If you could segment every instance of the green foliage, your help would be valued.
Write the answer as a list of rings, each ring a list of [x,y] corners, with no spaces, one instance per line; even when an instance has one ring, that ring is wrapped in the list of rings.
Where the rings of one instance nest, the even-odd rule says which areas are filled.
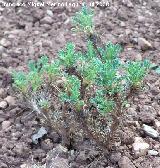
[[[92,58],[94,59],[92,59],[87,62],[85,62],[84,60],[82,64],[78,64],[78,66],[77,64],[78,70],[83,77],[83,82],[88,85],[90,85],[94,83],[97,77],[98,69],[98,68],[95,64],[96,59]]]
[[[48,100],[44,99],[40,99],[38,102],[38,105],[43,109],[44,109],[48,110],[50,107],[50,102]]]
[[[100,78],[99,76],[98,83],[99,85],[105,87],[109,94],[113,94],[117,93],[122,90],[121,85],[121,81],[122,81],[124,77],[120,75],[118,75],[119,72],[121,68],[120,64],[113,62],[112,63],[109,59],[108,61],[105,62],[107,63],[101,63],[101,65],[99,69],[100,73]]]
[[[26,92],[30,89],[35,92],[42,88],[46,81],[42,80],[45,79],[44,76],[48,76],[51,83],[55,76],[66,78],[63,84],[63,89],[59,95],[60,99],[64,102],[68,102],[75,105],[79,109],[85,101],[80,99],[81,91],[81,84],[86,85],[88,89],[91,87],[102,88],[105,90],[105,94],[100,94],[99,90],[96,94],[96,97],[90,98],[94,104],[101,113],[105,114],[105,109],[107,113],[108,112],[113,110],[113,100],[107,100],[106,95],[114,96],[116,94],[120,94],[124,95],[124,92],[128,82],[132,86],[136,87],[140,85],[148,71],[149,67],[149,63],[147,61],[141,62],[129,62],[124,65],[120,63],[120,60],[118,56],[120,48],[119,46],[114,44],[110,43],[101,49],[101,53],[106,57],[105,62],[99,58],[98,58],[94,48],[92,42],[88,42],[88,47],[85,53],[76,52],[75,47],[73,43],[68,43],[66,49],[61,51],[59,55],[59,60],[49,63],[48,58],[45,56],[41,57],[37,62],[31,61],[29,63],[29,73],[19,72],[13,74],[14,82],[15,86],[22,92]],[[68,69],[75,67],[78,73],[84,81],[81,81],[77,76],[69,74]],[[46,104],[48,103],[42,101],[41,105],[42,104]],[[108,51],[109,54],[107,54],[107,49]],[[121,74],[121,70],[123,73]]]
[[[59,65],[60,67],[60,65],[58,60],[54,60],[56,61],[52,61],[51,63],[47,63],[43,68],[43,71],[46,76],[48,76],[49,81],[52,82],[56,77],[60,75]]]
[[[79,100],[80,102],[80,83],[79,79],[75,76],[68,76],[67,75],[66,80],[64,84],[64,90],[65,88],[64,92],[61,92],[60,97],[63,102],[69,102],[74,104],[78,102]]]
[[[115,102],[112,100],[108,100],[105,95],[107,95],[104,93],[106,92],[102,90],[98,90],[96,93],[96,96],[95,97],[90,99],[90,102],[99,110],[100,114],[105,115],[110,112],[112,112],[115,106]]]
[[[159,74],[160,74],[160,67],[156,68],[155,72]]]
[[[12,75],[14,80],[14,85],[20,92],[25,93],[27,92],[28,83],[26,74],[23,72],[16,72],[14,71]]]
[[[150,61],[147,63],[150,65],[148,69],[154,70],[157,74],[160,74],[160,66],[157,64]]]
[[[42,76],[38,73],[40,72],[32,71],[27,75],[27,80],[31,87],[32,91],[38,91],[36,90],[40,89],[42,82],[43,84]]]
[[[29,71],[32,72],[38,72],[36,73],[42,72],[44,67],[45,67],[48,62],[48,57],[46,56],[42,56],[37,62],[33,61],[34,60],[29,61],[28,66]]]
[[[74,30],[79,32],[83,32],[88,34],[92,33],[94,29],[93,22],[93,11],[91,9],[87,8],[87,6],[85,5],[83,6],[81,11],[76,13],[76,14],[73,18],[73,25],[75,26]]]
[[[58,76],[59,70],[59,65],[58,61],[55,61],[51,63],[50,64],[47,56],[42,56],[37,62],[32,60],[28,62],[28,73],[26,72],[13,72],[14,86],[21,92],[22,92],[27,95],[30,95],[30,92],[31,94],[33,90],[33,93],[38,91],[46,81],[43,79],[47,79],[48,78],[48,81],[52,81],[57,74]]]
[[[75,61],[76,61],[75,46],[73,43],[67,43],[66,48],[65,50],[61,50],[59,53],[59,58],[61,62],[64,66],[68,68],[72,66],[74,66]]]
[[[95,57],[96,52],[93,45],[93,44],[94,43],[89,40],[87,44],[87,50],[86,57],[89,59],[91,59]]]
[[[150,67],[150,65],[149,61],[146,60],[142,62],[141,61],[133,62],[128,62],[128,64],[126,66],[128,81],[133,87],[137,87],[141,86],[141,84],[146,74],[147,74]]]
[[[121,49],[120,45],[116,44],[114,46],[114,44],[110,42],[106,44],[104,49],[102,48],[100,48],[100,51],[104,62],[107,60],[113,61],[113,60],[117,59],[121,51]]]

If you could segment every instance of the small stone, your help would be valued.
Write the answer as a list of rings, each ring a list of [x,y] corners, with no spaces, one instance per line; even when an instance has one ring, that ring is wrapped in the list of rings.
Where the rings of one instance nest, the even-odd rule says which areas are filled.
[[[127,36],[131,34],[132,33],[130,29],[127,29],[126,28],[125,33]]]
[[[57,36],[55,40],[55,41],[57,44],[61,44],[65,43],[66,39],[65,41],[65,37],[63,33],[62,33],[58,35]]]
[[[127,7],[132,8],[134,7],[132,2],[130,1],[128,1]]]
[[[46,151],[46,150],[50,150],[53,149],[53,144],[51,140],[49,139],[45,139],[45,140],[41,142],[41,148]]]
[[[130,8],[133,8],[134,7],[132,2],[129,0],[123,0],[122,3],[126,6]]]
[[[157,110],[157,114],[160,118],[160,109],[158,112]]]
[[[41,159],[45,157],[46,159],[46,152],[44,150],[40,149],[37,149],[33,151],[33,157],[36,158],[41,158]]]
[[[115,153],[111,154],[110,159],[112,163],[117,163],[121,158],[121,153],[119,152],[117,153]]]
[[[7,119],[8,117],[7,113],[4,113],[1,109],[0,111],[0,123],[1,123]]]
[[[142,55],[139,53],[138,52],[135,56],[135,59],[138,61],[142,61]]]
[[[157,114],[157,113],[154,107],[146,105],[145,105],[141,107],[140,110],[139,115],[139,119],[145,124],[149,124],[154,123],[155,118]]]
[[[22,54],[22,49],[21,48],[17,48],[13,51],[12,56],[12,57],[16,58]]]
[[[147,19],[143,16],[138,16],[138,21],[142,23],[146,21],[144,20]]]
[[[59,133],[57,133],[53,131],[54,132],[51,132],[49,136],[52,140],[54,143],[58,143],[60,140],[60,136],[57,134]]]
[[[42,47],[52,47],[52,41],[48,40],[44,40],[42,43]]]
[[[14,106],[16,103],[15,97],[9,96],[8,96],[4,99],[10,106]]]
[[[77,156],[76,161],[79,163],[85,163],[87,158],[85,152],[86,151],[80,151],[79,155]]]
[[[119,10],[118,15],[118,19],[122,21],[127,21],[128,19],[128,17],[125,11],[126,10],[121,10],[123,9]]]
[[[2,38],[0,42],[0,45],[4,46],[2,47],[7,47],[11,46],[11,42],[8,40],[4,38]]]
[[[135,108],[130,107],[129,109],[128,107],[128,114],[133,116],[137,116],[137,113]]]
[[[132,149],[134,153],[136,156],[140,156],[145,155],[149,148],[149,144],[145,142],[144,141],[141,137],[135,137],[135,140],[133,144],[132,145]]]
[[[60,157],[66,158],[68,155],[68,149],[60,144],[55,147],[57,148],[53,148],[50,152],[53,157],[57,156],[58,155]]]
[[[19,166],[21,167],[19,168],[29,168],[29,165],[25,164],[23,164]]]
[[[7,34],[11,34],[15,35],[19,34],[17,35],[22,35],[26,32],[23,30],[19,29],[15,29],[11,31]]]
[[[0,163],[0,168],[8,168],[8,166],[4,163]]]
[[[6,91],[2,88],[0,88],[0,98],[5,98],[6,96]]]
[[[0,7],[0,11],[1,13],[4,9],[5,8]]]
[[[136,168],[129,158],[125,156],[124,156],[119,160],[118,164],[120,168]]]
[[[145,39],[143,38],[138,38],[138,44],[140,48],[144,51],[145,51],[152,48],[152,44]]]
[[[121,22],[120,25],[121,27],[125,27],[126,26],[125,22]]]
[[[28,51],[29,56],[30,55],[34,55],[35,53],[35,48],[33,46],[29,46]]]
[[[88,157],[91,158],[95,158],[100,154],[99,151],[94,150],[90,150],[88,154]]]
[[[44,17],[43,19],[41,19],[40,23],[43,24],[49,24],[49,25],[53,23],[53,19],[49,16]]]
[[[160,153],[158,151],[154,150],[148,150],[148,155],[155,156],[156,156]]]
[[[19,143],[17,144],[16,144],[13,150],[16,154],[16,155],[21,156],[25,155],[25,152],[29,151],[28,150],[27,145],[26,145],[23,143]],[[26,152],[26,154],[27,154],[27,153]]]
[[[62,152],[67,153],[68,151],[69,150],[65,147],[61,145],[58,145],[56,148],[57,150]]]
[[[44,14],[44,10],[42,9],[37,8],[36,10],[33,10],[32,15],[33,13],[33,17],[37,18],[35,19],[39,19],[43,18]]]
[[[6,109],[8,104],[7,103],[6,101],[1,101],[0,104],[0,109]]]
[[[9,121],[3,121],[2,124],[2,130],[6,130],[9,126],[10,128],[11,122]]]
[[[6,49],[2,46],[0,46],[0,54],[2,54],[5,50]]]
[[[55,158],[54,157],[54,162],[51,162],[51,165],[48,167],[59,168],[69,168],[69,163],[68,159],[62,158],[58,156]]]
[[[12,40],[16,38],[16,35],[12,34],[9,34],[8,37],[11,41]]]
[[[136,37],[131,37],[130,41],[132,41],[130,42],[137,45],[138,43],[138,38]]]
[[[145,124],[143,124],[143,129],[145,133],[149,136],[153,138],[158,138],[159,134],[158,131],[157,131],[151,127]]]
[[[160,121],[156,120],[155,121],[155,126],[156,128],[160,128]]]
[[[127,121],[127,123],[126,121],[127,125],[132,126],[132,125],[138,128],[139,130],[140,126],[140,125],[138,121]]]
[[[129,8],[133,8],[134,7],[132,3],[129,3],[128,6]]]
[[[25,34],[24,33],[24,31],[20,29],[14,29],[10,31],[6,31],[5,30],[4,35],[8,35],[7,36],[10,40],[10,34],[11,36],[11,40],[13,36],[14,37],[16,37],[14,36],[18,34],[19,35]]]
[[[51,10],[47,10],[46,12],[48,16],[53,17],[54,16],[52,11]]]

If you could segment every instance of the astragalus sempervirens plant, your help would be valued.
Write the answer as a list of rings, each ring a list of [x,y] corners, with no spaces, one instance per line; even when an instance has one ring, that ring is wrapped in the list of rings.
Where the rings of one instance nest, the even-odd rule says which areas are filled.
[[[71,136],[81,133],[93,140],[99,145],[104,147],[108,147],[122,119],[125,106],[125,102],[129,100],[133,95],[134,91],[139,90],[143,85],[143,80],[149,69],[149,61],[129,61],[124,63],[120,60],[119,55],[121,51],[121,47],[117,44],[109,42],[100,46],[99,46],[93,22],[93,11],[85,6],[83,6],[81,11],[77,13],[73,19],[74,30],[78,32],[84,33],[88,40],[87,45],[86,43],[87,48],[85,52],[76,51],[74,43],[70,42],[67,43],[65,48],[58,53],[58,58],[50,62],[47,56],[43,56],[38,60],[29,62],[28,71],[26,72],[14,72],[13,75],[15,87],[21,92],[23,96],[29,103],[33,110],[37,112],[45,118],[62,137],[63,143],[69,147]]]

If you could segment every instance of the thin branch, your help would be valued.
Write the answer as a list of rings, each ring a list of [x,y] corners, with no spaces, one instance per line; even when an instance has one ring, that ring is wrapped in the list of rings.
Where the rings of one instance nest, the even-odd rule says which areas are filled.
[[[103,62],[103,58],[98,48],[97,43],[97,36],[94,34],[90,34],[89,36],[88,34],[88,39],[93,43],[93,47],[94,47],[98,55],[102,62]]]

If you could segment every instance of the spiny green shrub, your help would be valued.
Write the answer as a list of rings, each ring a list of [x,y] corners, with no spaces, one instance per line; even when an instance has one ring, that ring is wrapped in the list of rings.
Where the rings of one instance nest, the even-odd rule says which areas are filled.
[[[65,48],[58,52],[58,58],[50,62],[47,56],[42,56],[38,61],[30,61],[28,67],[28,71],[24,72],[13,72],[14,85],[23,95],[35,111],[45,117],[58,133],[62,135],[62,140],[65,145],[70,145],[71,134],[76,134],[82,132],[82,137],[85,135],[91,139],[96,141],[98,145],[108,147],[112,138],[120,123],[123,116],[125,102],[129,100],[135,90],[139,90],[143,85],[143,80],[149,69],[149,61],[129,61],[125,63],[122,62],[119,56],[122,48],[117,44],[109,42],[100,46],[98,45],[97,36],[94,29],[93,20],[93,12],[85,6],[83,6],[81,11],[77,13],[73,19],[73,24],[77,32],[83,32],[88,39],[86,52],[75,51],[77,50],[73,42],[68,42]]]

